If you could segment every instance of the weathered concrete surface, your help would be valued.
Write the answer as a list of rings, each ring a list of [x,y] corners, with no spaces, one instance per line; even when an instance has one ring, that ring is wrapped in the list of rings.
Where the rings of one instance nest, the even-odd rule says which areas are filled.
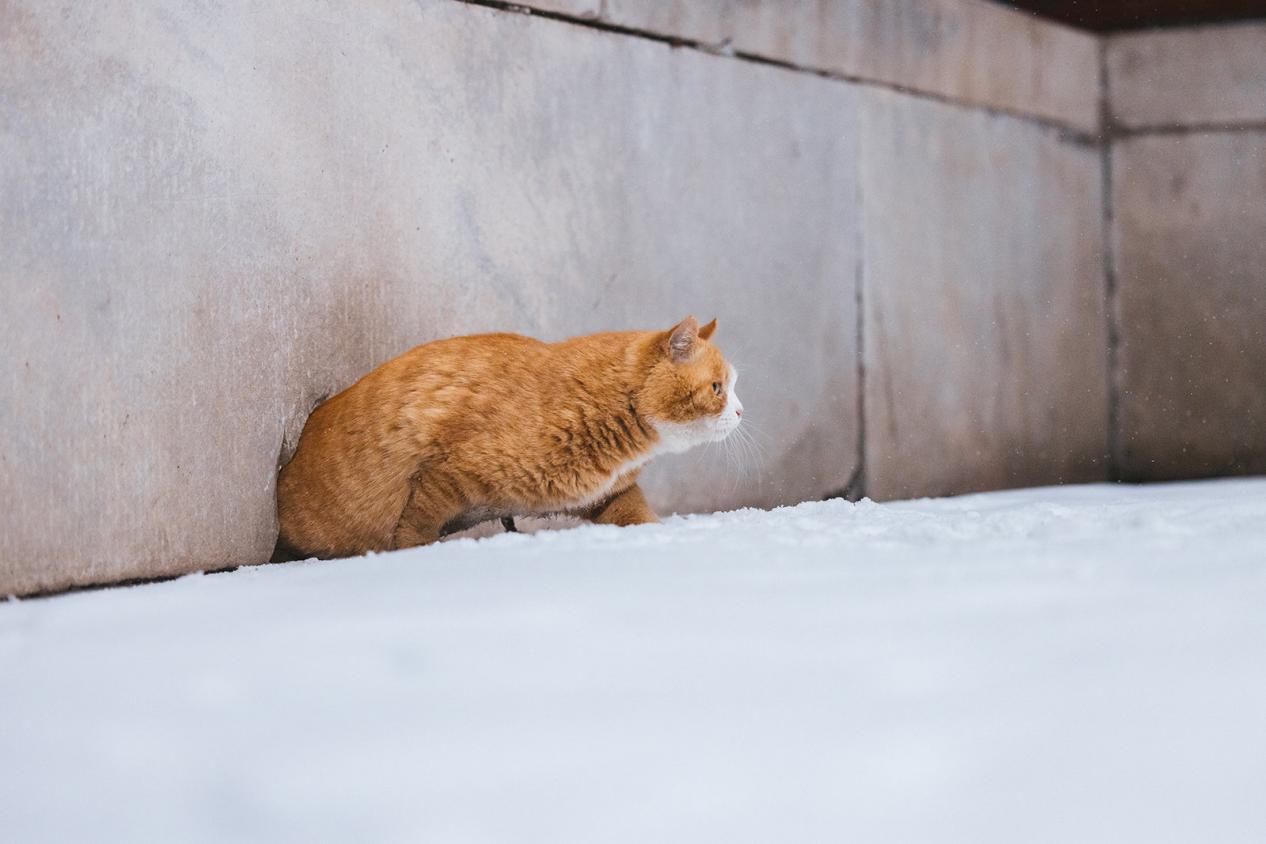
[[[1107,48],[1111,111],[1117,124],[1140,131],[1165,130],[1164,134],[1118,138],[1112,146],[1113,232],[1119,332],[1118,369],[1119,462],[1125,479],[1146,480],[1266,472],[1266,236],[1266,132],[1252,127],[1266,125],[1266,25],[1259,23],[1123,35],[1109,39]]]
[[[865,449],[868,494],[880,499],[1047,483],[1100,480],[1106,476],[1107,428],[1107,357],[1102,268],[1101,185],[1098,149],[1061,140],[1057,132],[1017,120],[876,92],[867,97],[863,120]]]
[[[1251,123],[1266,123],[1266,24],[1252,23],[1111,36],[1106,42],[1112,114],[1117,122],[1130,128]]]
[[[1093,36],[982,0],[729,0],[528,0],[524,5],[703,43],[720,49],[739,51],[806,67],[907,88],[986,107],[1001,109],[1058,121],[1086,132],[1097,131],[1099,116],[1099,41]]]
[[[1143,480],[1266,472],[1266,133],[1234,132],[1130,138],[1113,146],[1114,251],[1121,334],[1119,361],[1122,470],[1127,479]]]
[[[646,484],[660,510],[765,505],[817,497],[842,485],[856,467],[856,348],[853,284],[857,237],[855,101],[847,86],[806,75],[455,2],[361,3],[351,7],[290,2],[238,7],[112,2],[61,5],[27,0],[0,5],[0,511],[0,594],[262,561],[275,537],[274,478],[285,435],[293,439],[314,402],[415,343],[457,333],[507,328],[552,338],[601,329],[668,325],[687,313],[720,318],[718,340],[744,371],[740,390],[768,457],[758,470],[736,475],[719,454],[686,457],[652,472]]]

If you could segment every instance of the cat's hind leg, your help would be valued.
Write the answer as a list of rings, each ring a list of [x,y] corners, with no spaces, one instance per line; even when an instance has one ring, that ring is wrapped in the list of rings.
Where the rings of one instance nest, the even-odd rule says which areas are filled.
[[[411,483],[410,496],[393,531],[391,547],[395,550],[429,544],[439,539],[445,524],[460,514],[462,507],[456,497],[435,485],[427,484],[415,477]]]

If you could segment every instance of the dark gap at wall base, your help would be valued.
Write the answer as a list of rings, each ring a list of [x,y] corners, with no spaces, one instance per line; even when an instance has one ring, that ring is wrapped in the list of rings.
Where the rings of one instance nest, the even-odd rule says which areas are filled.
[[[235,572],[244,566],[234,566],[188,573],[133,578],[70,586],[8,596],[8,600],[19,602],[52,598],[83,592],[91,592],[127,588],[169,582],[190,576],[223,574]],[[0,606],[7,600],[0,597]]]

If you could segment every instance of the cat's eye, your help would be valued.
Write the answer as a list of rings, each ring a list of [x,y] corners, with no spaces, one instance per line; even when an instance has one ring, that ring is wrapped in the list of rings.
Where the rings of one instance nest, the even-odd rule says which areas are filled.
[[[721,382],[712,382],[711,388],[714,394],[719,398],[722,394],[722,386]]]

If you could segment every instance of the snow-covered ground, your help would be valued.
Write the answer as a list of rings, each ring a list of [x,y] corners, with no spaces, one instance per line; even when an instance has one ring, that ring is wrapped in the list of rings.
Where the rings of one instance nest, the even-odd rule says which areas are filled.
[[[365,559],[290,564],[40,600],[0,603],[0,841],[789,842],[793,841],[1266,842],[1266,479],[1146,487],[1065,487],[881,505],[840,501],[670,520],[665,525],[622,530],[600,527],[462,541]]]

